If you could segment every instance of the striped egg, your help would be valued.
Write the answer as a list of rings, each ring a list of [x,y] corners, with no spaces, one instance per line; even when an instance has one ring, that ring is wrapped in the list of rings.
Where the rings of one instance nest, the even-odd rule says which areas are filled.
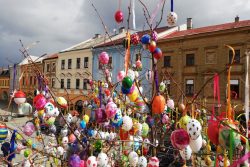
[[[8,130],[6,125],[2,124],[0,124],[0,143],[1,143],[7,138],[8,134]]]

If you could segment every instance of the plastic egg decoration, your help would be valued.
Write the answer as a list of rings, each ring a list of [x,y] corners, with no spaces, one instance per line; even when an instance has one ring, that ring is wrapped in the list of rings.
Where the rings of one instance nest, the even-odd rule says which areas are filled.
[[[168,124],[170,120],[169,119],[168,115],[167,114],[163,114],[162,117],[161,121],[162,121],[163,124]]]
[[[23,129],[23,133],[28,136],[30,136],[34,133],[35,129],[35,127],[33,123],[32,122],[28,122],[24,125]]]
[[[62,138],[62,144],[66,145],[67,143],[68,145],[69,140],[67,136],[66,136]]]
[[[155,50],[157,46],[156,47],[156,42],[152,40],[149,45],[148,48],[151,53],[153,53]]]
[[[114,17],[116,22],[119,23],[121,23],[123,20],[123,15],[122,11],[118,10],[117,10]]]
[[[60,134],[64,137],[68,135],[68,129],[66,128],[62,128],[60,132]]]
[[[69,163],[70,167],[80,167],[80,163],[81,161],[80,157],[76,154],[74,154],[70,156]]]
[[[67,102],[65,98],[63,97],[58,97],[56,100],[60,107],[66,109],[68,105],[67,106]]]
[[[159,86],[159,90],[160,92],[164,92],[166,88],[166,86],[164,82],[161,82]]]
[[[147,167],[147,160],[145,156],[140,156],[138,159],[138,167]]]
[[[182,129],[178,129],[174,131],[171,134],[171,142],[174,148],[176,148],[180,150],[181,150],[187,147],[188,146],[190,141],[189,136],[186,130]]]
[[[87,167],[97,167],[97,161],[95,156],[90,156],[89,158],[88,156],[87,163]]]
[[[131,69],[130,68],[127,72],[127,76],[131,78],[132,81],[134,81],[135,77],[135,72]]]
[[[136,33],[135,33],[131,35],[131,42],[134,46],[135,45],[139,44],[140,40],[139,35]]]
[[[189,160],[190,159],[192,154],[192,150],[189,145],[187,147],[182,150],[179,150],[181,156],[183,160]]]
[[[167,107],[173,110],[175,108],[174,101],[172,99],[168,99],[167,102]]]
[[[148,167],[159,167],[159,159],[158,158],[154,156],[155,157],[151,157],[149,158]]]
[[[174,12],[170,12],[167,17],[167,21],[170,26],[172,26],[176,24],[177,22],[178,17],[176,13]]]
[[[153,53],[154,58],[157,60],[158,60],[163,56],[162,52],[160,48],[156,48]]]
[[[192,150],[192,152],[196,153],[200,152],[199,151],[202,147],[202,137],[200,134],[198,138],[194,140],[190,139],[190,144],[189,142],[190,147]]]
[[[65,118],[65,120],[69,123],[71,123],[73,118],[73,116],[69,113],[68,113]]]
[[[98,108],[95,112],[95,119],[97,123],[103,123],[106,119],[106,114],[104,110],[100,108]]]
[[[128,116],[124,116],[123,119],[122,129],[126,131],[128,131],[132,129],[133,123],[132,119]]]
[[[148,135],[149,129],[149,128],[148,124],[144,122],[142,125],[142,137],[146,137]]]
[[[101,167],[106,167],[108,164],[108,159],[109,161],[107,154],[102,152],[98,154],[97,161],[97,165]]]
[[[158,33],[156,31],[152,31],[152,32],[151,36],[153,41],[157,41],[158,39]]]
[[[129,161],[131,167],[136,167],[136,166],[138,162],[138,158],[139,158],[137,153],[135,151],[131,151],[133,152],[130,152],[128,157]]]
[[[102,64],[108,64],[109,60],[109,56],[107,52],[101,52],[99,56],[99,62]]]
[[[117,109],[117,111],[115,115],[111,120],[112,122],[112,126],[116,127],[120,127],[121,126],[123,121],[122,116],[121,110],[119,109]]]
[[[47,102],[46,98],[41,94],[38,95],[34,98],[33,102],[35,102],[34,105],[37,110],[41,110],[44,109],[45,106]]]
[[[179,126],[185,130],[187,130],[187,126],[188,122],[192,119],[187,115],[184,116],[183,115],[179,121]]]
[[[0,142],[1,144],[4,140],[5,142],[6,137],[7,139],[8,134],[8,130],[6,125],[1,123],[0,124]]]
[[[123,78],[122,83],[122,87],[124,87],[126,89],[130,89],[132,87],[133,83],[133,80],[129,77],[127,76]]]
[[[21,91],[17,91],[16,93],[15,91],[14,98],[14,102],[18,105],[22,104],[26,102],[26,97],[25,93]]]
[[[142,44],[149,44],[150,42],[150,37],[151,39],[150,35],[146,34],[142,36],[141,39]]]
[[[153,98],[152,107],[152,112],[155,114],[162,114],[160,113],[164,112],[165,107],[166,103],[165,98],[161,95],[157,95]]]
[[[117,105],[112,101],[110,102],[106,105],[106,111],[105,109],[106,113],[107,118],[111,119],[112,118],[114,117],[117,111]]]
[[[195,140],[201,135],[201,131],[202,129],[201,125],[199,121],[195,119],[191,119],[191,121],[190,119],[187,125],[187,131],[190,137],[190,139]]]

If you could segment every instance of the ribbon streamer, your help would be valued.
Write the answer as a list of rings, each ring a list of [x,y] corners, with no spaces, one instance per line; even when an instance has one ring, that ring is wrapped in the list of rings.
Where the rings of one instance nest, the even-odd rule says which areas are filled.
[[[174,5],[173,0],[171,0],[171,12],[173,12]]]
[[[212,121],[215,113],[215,104],[214,106],[215,103],[215,99],[217,95],[217,102],[219,106],[220,104],[220,95],[219,80],[219,75],[216,73],[214,76],[214,101],[212,113],[211,118]]]
[[[246,137],[248,137],[249,133],[248,135],[248,130],[249,114],[249,73],[248,75],[249,67],[249,58],[250,52],[247,52],[246,55],[246,73],[245,88],[245,106],[244,104],[245,109],[246,125]],[[247,153],[249,151],[248,144],[248,139],[246,143],[245,153]]]
[[[132,0],[132,13],[133,27],[134,31],[136,29],[135,16],[135,2],[134,1],[136,0]]]
[[[232,164],[230,167],[237,167],[239,165],[245,163],[243,162],[248,160],[249,161],[250,156],[250,152],[249,152],[246,154],[241,158]]]
[[[159,11],[159,7],[160,9],[161,5],[162,7],[165,0],[160,0],[156,7],[151,15],[150,19],[150,23],[151,25],[156,16]]]
[[[126,39],[127,38],[128,45],[125,51],[125,62],[124,67],[125,65],[125,72],[127,76],[128,66],[129,68],[130,56],[130,34],[128,31],[127,35]]]

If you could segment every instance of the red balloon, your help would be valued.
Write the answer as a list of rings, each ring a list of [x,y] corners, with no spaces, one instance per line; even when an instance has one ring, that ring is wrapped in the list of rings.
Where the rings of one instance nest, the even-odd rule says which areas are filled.
[[[118,10],[119,11],[116,11],[115,15],[115,19],[117,23],[119,23],[123,21],[123,15],[122,11]]]
[[[156,42],[155,41],[151,41],[148,48],[151,53],[153,53],[155,51],[156,47]]]
[[[162,56],[162,52],[160,48],[156,48],[154,51],[153,55],[155,59],[159,60]]]

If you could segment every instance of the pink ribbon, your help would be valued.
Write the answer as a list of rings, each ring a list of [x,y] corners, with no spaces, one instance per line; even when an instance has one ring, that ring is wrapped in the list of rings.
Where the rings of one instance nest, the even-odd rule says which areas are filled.
[[[165,0],[160,0],[156,7],[151,15],[150,22],[151,25],[156,16],[159,10],[159,9],[163,4]]]
[[[220,95],[219,80],[219,75],[216,73],[214,77],[214,93],[213,91],[214,95],[214,102],[215,104],[215,99],[217,95],[217,101],[219,106],[220,104]],[[213,103],[212,117],[211,118],[213,119],[215,112],[214,114],[215,108],[214,104]]]
[[[250,152],[249,152],[246,154],[241,158],[232,164],[230,167],[236,167],[241,164],[242,164],[246,161],[248,160],[248,164],[250,162],[249,157],[250,159]]]

